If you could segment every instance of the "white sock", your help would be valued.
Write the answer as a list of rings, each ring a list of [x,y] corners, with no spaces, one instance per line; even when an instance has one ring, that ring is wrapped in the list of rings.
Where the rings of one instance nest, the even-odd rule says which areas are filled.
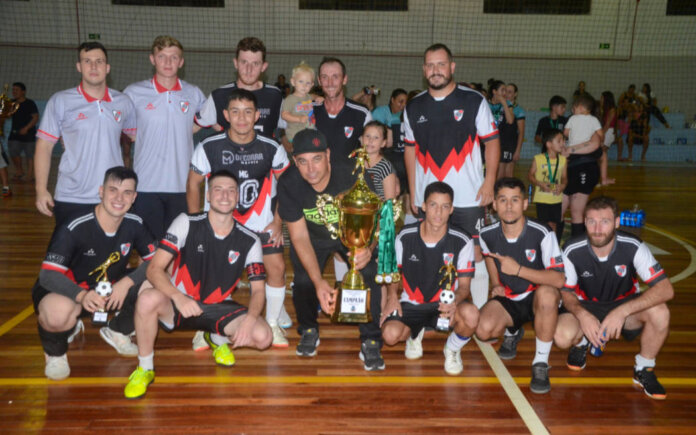
[[[266,319],[269,325],[277,325],[283,305],[285,297],[285,287],[273,287],[267,284],[265,285],[266,305]]]
[[[144,370],[152,370],[154,369],[154,365],[153,361],[154,357],[154,352],[153,352],[146,356],[138,356],[139,362],[139,367],[143,369]]]
[[[453,332],[451,332],[447,340],[446,345],[449,349],[453,351],[458,352],[470,341],[470,337],[463,337]]]
[[[650,368],[655,367],[655,359],[648,359],[643,357],[639,354],[636,354],[635,359],[635,365],[634,367],[636,371],[638,371],[642,370],[647,367]]]
[[[507,327],[504,332],[504,336],[515,336],[519,330],[520,329],[515,329],[514,332],[511,332],[509,327]]]
[[[224,344],[229,343],[229,339],[226,336],[213,333],[210,333],[210,338],[211,340],[215,345],[220,346]]]
[[[590,343],[589,342],[585,336],[583,335],[582,339],[579,343],[574,346],[578,347],[586,346]]]
[[[548,364],[548,361],[551,348],[553,342],[551,341],[547,342],[541,341],[537,336],[536,341],[536,350],[535,357],[531,365],[541,362]]]
[[[489,277],[484,260],[475,263],[475,275],[471,282],[471,293],[473,304],[479,309],[485,304],[488,299],[489,281]]]
[[[334,257],[334,266],[335,276],[337,281],[341,281],[349,269],[348,265],[346,262],[339,260]]]

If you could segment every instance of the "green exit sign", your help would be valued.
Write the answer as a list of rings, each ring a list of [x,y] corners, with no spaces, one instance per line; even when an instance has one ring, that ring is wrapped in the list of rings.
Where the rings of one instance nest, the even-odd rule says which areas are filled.
[[[599,45],[599,49],[607,50],[610,49],[610,43],[600,43]]]
[[[88,36],[89,39],[92,40],[100,40],[100,34],[98,33],[90,33]]]

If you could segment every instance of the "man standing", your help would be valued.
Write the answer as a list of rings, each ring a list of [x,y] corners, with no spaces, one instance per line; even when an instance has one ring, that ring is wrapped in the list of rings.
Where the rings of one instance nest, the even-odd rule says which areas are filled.
[[[458,375],[464,370],[460,351],[469,341],[476,328],[479,317],[478,309],[467,300],[469,296],[469,287],[474,271],[474,242],[468,235],[450,227],[448,221],[453,209],[452,203],[454,194],[450,186],[441,182],[434,182],[427,187],[423,206],[425,217],[423,221],[406,226],[397,237],[395,245],[398,265],[402,275],[403,290],[400,299],[397,294],[398,284],[389,284],[387,299],[382,315],[382,332],[385,343],[389,346],[406,340],[405,355],[407,359],[418,359],[422,357],[422,340],[426,327],[437,328],[439,317],[447,318],[452,329],[443,351],[445,358],[444,368],[449,375]],[[455,300],[451,303],[440,303],[442,268],[450,265],[454,266],[457,274],[452,288],[455,292]]]
[[[536,351],[532,366],[531,391],[540,394],[550,392],[550,383],[548,375],[548,360],[556,324],[560,297],[558,289],[564,284],[562,255],[554,232],[545,225],[527,218],[523,214],[528,205],[524,184],[517,178],[502,178],[495,182],[493,207],[501,220],[484,228],[480,231],[480,244],[493,283],[492,298],[482,307],[476,335],[483,341],[500,336],[505,329],[505,339],[498,352],[501,359],[514,359],[517,353],[517,345],[524,335],[523,324],[533,320],[536,336]],[[509,332],[506,328],[513,328],[514,333]]]
[[[268,138],[272,138],[280,120],[280,111],[283,95],[277,87],[266,84],[261,80],[261,76],[268,66],[266,59],[266,47],[262,41],[254,37],[248,37],[239,41],[233,62],[238,74],[237,80],[214,90],[208,98],[196,118],[196,123],[205,128],[212,126],[217,131],[229,130],[229,123],[224,116],[228,101],[229,93],[238,88],[250,91],[255,95],[260,116],[254,128],[260,134]]]
[[[138,216],[127,213],[136,197],[137,176],[133,171],[124,167],[114,167],[105,172],[103,185],[98,188],[101,202],[89,213],[56,228],[50,243],[37,281],[32,290],[32,297],[38,322],[39,336],[44,350],[46,363],[45,374],[49,379],[58,380],[68,378],[70,371],[67,356],[69,338],[76,327],[83,328],[79,318],[82,312],[87,311],[91,313],[100,310],[119,310],[118,316],[111,320],[108,327],[101,328],[100,335],[122,355],[137,356],[137,347],[130,341],[129,334],[133,332],[133,312],[139,286],[145,281],[146,262],[128,275],[126,270],[132,251],[136,249],[144,260],[150,260],[155,252],[155,240],[149,233]],[[99,274],[103,265],[105,274],[103,278],[112,282],[112,294],[107,297],[100,296],[94,289],[100,279]]]
[[[21,180],[24,176],[21,154],[24,153],[27,160],[27,180],[33,182],[36,128],[39,118],[39,114],[38,109],[34,101],[26,98],[26,86],[20,82],[15,82],[12,86],[12,92],[15,103],[19,103],[19,108],[12,117],[12,127],[10,135],[8,139],[8,147],[10,155],[15,167],[15,180]]]
[[[335,307],[336,290],[322,277],[322,271],[328,259],[338,252],[347,261],[347,248],[338,240],[332,238],[317,210],[317,198],[323,194],[336,195],[351,188],[355,181],[349,165],[339,162],[332,165],[326,137],[320,131],[306,129],[297,133],[293,141],[293,155],[295,166],[290,167],[279,180],[279,214],[286,223],[291,240],[290,257],[294,269],[293,296],[301,338],[296,350],[297,356],[314,357],[320,342],[317,306],[321,305],[322,310],[331,315]],[[356,251],[355,260],[356,269],[362,270],[365,282],[369,284],[371,292],[370,310],[373,322],[360,324],[361,350],[359,356],[364,363],[365,370],[381,370],[385,367],[381,352],[381,332],[379,327],[381,299],[381,287],[375,283],[376,262],[372,256],[373,247],[366,247]],[[338,211],[330,204],[325,211],[331,224],[338,224]]]
[[[428,90],[416,96],[408,103],[404,112],[404,126],[406,141],[404,160],[408,176],[412,212],[417,215],[424,199],[423,194],[426,186],[435,181],[443,181],[455,188],[454,207],[451,224],[464,230],[476,240],[484,218],[484,209],[493,199],[493,189],[499,161],[500,147],[497,130],[487,102],[483,96],[470,88],[457,85],[453,78],[455,67],[451,51],[443,44],[434,44],[425,50],[423,72],[428,84]],[[487,296],[488,278],[480,250],[476,247],[476,274],[472,284],[472,298],[477,307],[482,306]],[[482,159],[481,143],[485,142],[485,163]]]
[[[355,149],[359,147],[364,125],[373,119],[367,108],[345,97],[345,86],[348,80],[345,64],[339,59],[332,57],[324,57],[321,62],[318,69],[318,80],[324,94],[324,102],[314,107],[314,114],[316,121],[316,128],[326,136],[331,152],[331,163],[350,161],[349,154]]]
[[[290,165],[285,149],[273,140],[257,134],[253,126],[260,116],[253,93],[243,89],[235,89],[230,92],[228,105],[223,114],[230,128],[224,133],[209,137],[196,148],[191,162],[187,188],[188,213],[198,213],[200,209],[200,188],[208,174],[224,169],[235,175],[239,182],[240,199],[233,213],[235,220],[255,232],[261,241],[263,249],[263,262],[268,276],[265,289],[267,303],[266,318],[273,331],[273,346],[278,347],[288,347],[288,342],[278,323],[285,297],[285,267],[281,221],[276,209],[276,180]]]
[[[141,216],[155,237],[159,239],[163,237],[167,229],[175,217],[186,211],[186,179],[193,148],[194,117],[205,101],[205,97],[199,88],[178,78],[178,70],[184,65],[183,48],[179,41],[170,36],[157,36],[152,45],[152,52],[149,57],[155,69],[154,78],[132,84],[123,91],[134,102],[137,125],[136,143],[134,157],[134,168],[140,179],[138,190],[139,194],[134,205],[134,212]]]
[[[125,95],[107,87],[106,80],[110,68],[105,47],[97,42],[85,42],[78,47],[77,71],[81,73],[82,81],[77,87],[56,93],[49,100],[38,130],[35,154],[36,204],[38,211],[48,216],[55,214],[56,226],[66,223],[70,217],[87,213],[99,202],[99,188],[103,174],[109,168],[123,165],[120,143],[121,134],[125,133],[133,139],[136,132],[133,102]],[[48,182],[53,146],[61,137],[64,147],[58,171],[55,200],[48,190]]]
[[[239,195],[238,182],[230,172],[223,170],[211,174],[208,180],[207,198],[210,204],[209,212],[193,215],[182,214],[175,219],[151,261],[146,275],[153,288],[145,289],[140,293],[136,307],[135,326],[138,339],[138,351],[139,365],[131,375],[124,391],[126,398],[138,398],[144,396],[148,386],[154,379],[154,348],[159,324],[168,332],[178,329],[201,329],[223,336],[225,342],[214,343],[214,356],[217,363],[226,366],[234,366],[235,360],[227,341],[235,347],[267,348],[271,343],[271,330],[260,315],[264,304],[263,286],[265,275],[260,241],[255,234],[235,221],[233,214]],[[251,294],[248,308],[229,299],[245,270],[251,285]]]
[[[561,349],[570,348],[567,363],[569,369],[579,371],[585,368],[587,350],[590,344],[601,349],[610,340],[618,339],[623,335],[625,339],[632,340],[640,335],[640,351],[635,357],[633,383],[640,385],[648,396],[655,399],[665,399],[667,394],[654,373],[655,360],[669,333],[670,311],[666,303],[674,297],[674,290],[669,279],[646,245],[637,237],[617,230],[621,224],[616,200],[606,197],[597,197],[588,202],[585,209],[586,234],[570,239],[563,250],[566,278],[562,293],[564,311],[559,315],[554,341]],[[638,282],[638,276],[649,286],[648,290],[641,292]]]

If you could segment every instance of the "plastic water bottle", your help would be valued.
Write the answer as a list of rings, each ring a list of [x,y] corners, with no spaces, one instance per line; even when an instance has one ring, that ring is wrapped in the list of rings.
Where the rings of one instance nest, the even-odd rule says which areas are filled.
[[[645,224],[645,219],[646,215],[643,209],[642,211],[637,203],[631,210],[625,210],[621,212],[620,217],[620,225],[627,227],[642,228]]]

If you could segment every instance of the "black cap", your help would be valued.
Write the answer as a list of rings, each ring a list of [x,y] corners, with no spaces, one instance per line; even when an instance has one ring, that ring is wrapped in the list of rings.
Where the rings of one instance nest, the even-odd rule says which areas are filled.
[[[304,129],[295,134],[292,142],[293,148],[293,155],[297,155],[310,152],[320,152],[325,151],[328,147],[327,141],[325,135],[320,131],[312,129]]]

